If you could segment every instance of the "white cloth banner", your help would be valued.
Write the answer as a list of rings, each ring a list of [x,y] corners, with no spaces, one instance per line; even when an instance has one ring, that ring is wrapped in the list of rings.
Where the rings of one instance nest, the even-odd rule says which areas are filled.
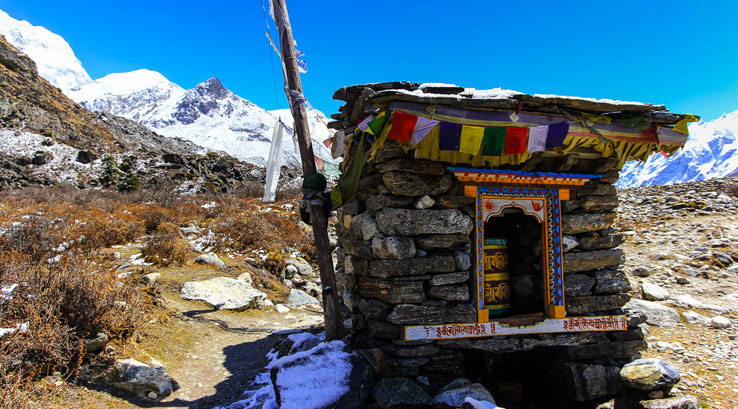
[[[280,175],[282,143],[284,128],[280,118],[280,120],[276,122],[272,137],[268,161],[265,184],[263,202],[270,203],[275,201],[277,187]]]

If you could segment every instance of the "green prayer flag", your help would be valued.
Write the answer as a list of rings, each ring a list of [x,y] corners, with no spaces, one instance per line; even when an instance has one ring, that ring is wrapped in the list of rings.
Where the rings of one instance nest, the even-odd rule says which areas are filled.
[[[484,133],[484,137],[482,147],[482,156],[501,156],[505,142],[506,128],[485,128]]]
[[[362,138],[363,132],[359,129],[357,128],[352,136],[352,140],[354,144],[358,144]]]
[[[619,125],[625,126],[642,130],[648,129],[651,125],[650,121],[644,116],[637,116],[635,117],[629,118],[613,119],[613,123],[614,122]]]
[[[350,163],[340,178],[336,186],[331,192],[332,209],[335,209],[352,200],[358,191],[358,185],[366,160],[366,137],[361,139],[355,150]]]
[[[368,127],[367,131],[373,135],[378,136],[381,132],[383,128],[388,116],[387,112],[383,112],[376,118],[368,123]]]

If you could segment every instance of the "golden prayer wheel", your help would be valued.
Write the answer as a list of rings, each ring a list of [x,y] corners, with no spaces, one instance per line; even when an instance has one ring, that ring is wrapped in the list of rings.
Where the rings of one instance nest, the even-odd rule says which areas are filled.
[[[507,243],[505,239],[497,238],[484,239],[483,254],[484,288],[484,307],[489,311],[489,315],[504,315],[509,313],[510,307],[511,291],[508,266]]]

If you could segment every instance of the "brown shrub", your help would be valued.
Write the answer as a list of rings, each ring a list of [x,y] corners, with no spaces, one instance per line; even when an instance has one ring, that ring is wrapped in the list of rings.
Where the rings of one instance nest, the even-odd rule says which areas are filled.
[[[187,250],[187,246],[181,238],[179,228],[176,224],[164,222],[158,226],[158,230],[151,234],[144,242],[143,253],[147,262],[152,262],[164,266],[173,264],[182,265],[186,260]]]
[[[127,204],[118,209],[122,212],[134,215],[142,220],[147,234],[150,233],[158,229],[159,225],[164,222],[175,223],[177,222],[174,210],[155,205],[143,204]]]

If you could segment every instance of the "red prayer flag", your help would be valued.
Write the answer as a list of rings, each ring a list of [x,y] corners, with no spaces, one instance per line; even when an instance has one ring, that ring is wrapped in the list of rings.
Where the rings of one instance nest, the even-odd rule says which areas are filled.
[[[398,111],[395,111],[392,126],[388,138],[390,140],[396,140],[402,142],[409,143],[412,137],[413,132],[417,122],[417,117],[413,115]]]
[[[528,127],[508,127],[506,130],[506,136],[504,150],[504,154],[523,154],[527,152]]]

